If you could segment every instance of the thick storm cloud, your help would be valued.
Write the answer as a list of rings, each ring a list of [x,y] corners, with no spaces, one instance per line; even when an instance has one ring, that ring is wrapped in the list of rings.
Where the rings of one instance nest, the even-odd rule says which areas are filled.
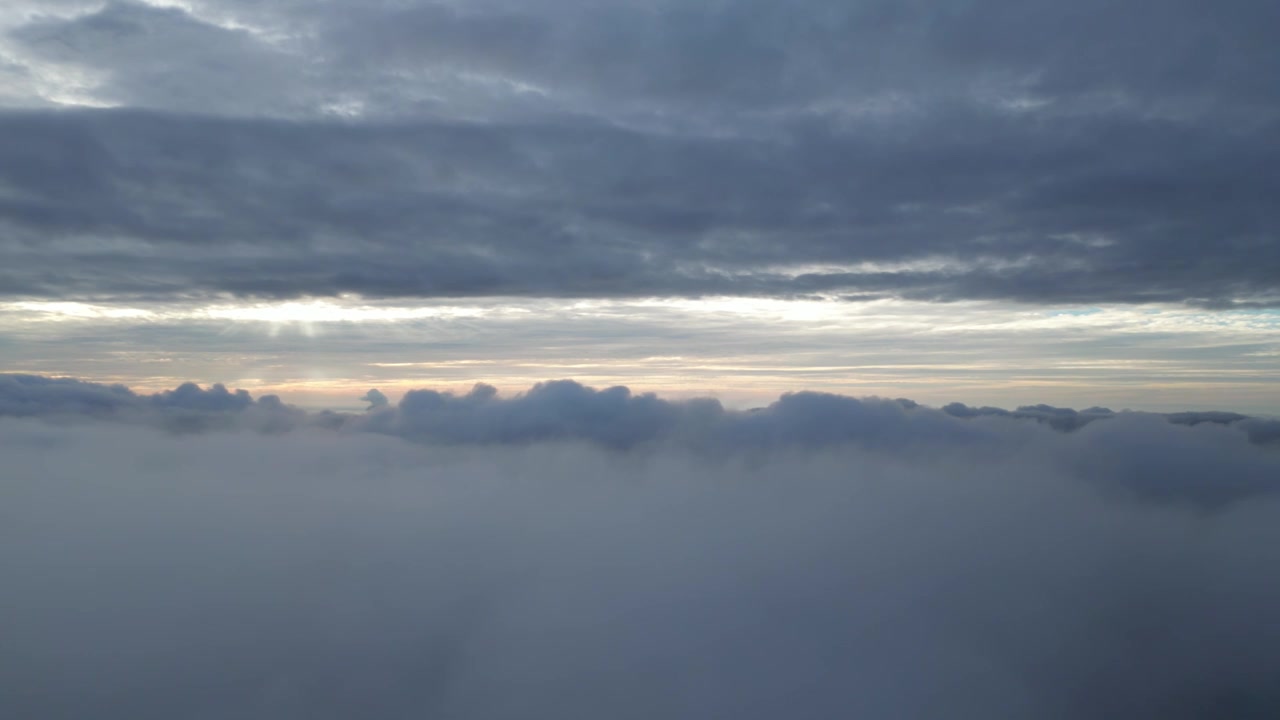
[[[0,696],[11,714],[39,718],[233,717],[801,717],[1273,717],[1279,711],[1276,548],[1280,546],[1280,453],[1239,431],[1244,417],[1115,413],[1064,431],[1046,408],[963,417],[906,402],[796,392],[752,413],[558,381],[506,398],[482,386],[463,396],[422,390],[354,415],[314,414],[283,432],[230,432],[262,426],[212,421],[272,409],[237,392],[186,385],[159,395],[29,375],[0,382],[0,601],[6,624],[0,651]],[[202,432],[158,432],[177,411],[206,419]]]
[[[610,297],[733,295],[998,299],[1037,303],[1166,302],[1210,306],[1275,306],[1280,297],[1277,186],[1280,54],[1268,31],[1280,22],[1275,2],[1133,4],[981,1],[951,7],[921,2],[811,2],[801,8],[742,0],[710,4],[538,2],[264,4],[211,0],[165,8],[140,3],[50,4],[0,15],[11,86],[0,128],[0,294],[24,298],[171,299],[195,296]]]

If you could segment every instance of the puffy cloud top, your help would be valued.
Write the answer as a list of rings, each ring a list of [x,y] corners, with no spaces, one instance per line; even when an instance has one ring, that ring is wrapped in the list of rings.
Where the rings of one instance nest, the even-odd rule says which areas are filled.
[[[710,400],[676,401],[557,380],[505,398],[483,384],[467,394],[412,391],[397,405],[356,414],[304,413],[270,399],[191,385],[152,395],[67,379],[4,375],[0,379],[0,603],[7,621],[0,670],[6,708],[25,718],[103,717],[220,715],[239,718],[452,717],[885,718],[1274,717],[1280,708],[1274,673],[1280,634],[1272,617],[1280,596],[1280,452],[1240,431],[1251,420],[1231,414],[1078,413],[1058,408],[945,412],[903,401],[794,392],[757,411],[733,412]]]
[[[969,462],[1041,451],[1043,445],[1062,450],[1049,436],[1079,432],[1081,439],[1071,441],[1083,455],[1062,459],[1073,468],[1088,468],[1139,495],[1176,499],[1211,506],[1274,488],[1280,477],[1280,458],[1274,451],[1280,432],[1280,421],[1221,412],[1188,412],[1165,415],[1092,408],[1083,411],[1040,405],[1015,409],[971,408],[957,402],[938,410],[903,399],[857,398],[818,392],[787,393],[768,406],[747,411],[726,409],[715,399],[667,400],[650,393],[636,394],[621,386],[597,390],[568,379],[540,383],[524,392],[503,398],[491,385],[479,384],[465,394],[427,390],[409,390],[395,407],[375,401],[365,413],[309,412],[285,404],[273,395],[254,400],[246,391],[215,385],[206,390],[192,383],[151,395],[73,379],[0,374],[0,416],[42,418],[63,423],[90,422],[149,426],[180,434],[233,430],[275,433],[298,431],[387,435],[439,448],[480,446],[517,447],[552,443],[585,444],[615,451],[651,451],[674,448],[708,458],[762,459],[777,453],[800,453],[847,447],[894,456],[940,452],[971,456]]]

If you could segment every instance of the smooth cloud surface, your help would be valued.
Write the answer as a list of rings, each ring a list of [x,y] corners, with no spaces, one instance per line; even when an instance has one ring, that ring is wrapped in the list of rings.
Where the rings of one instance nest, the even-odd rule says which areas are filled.
[[[1280,708],[1273,672],[1280,636],[1271,616],[1280,594],[1274,568],[1280,543],[1280,453],[1240,430],[1245,419],[1217,414],[1076,413],[1100,418],[1066,428],[1063,409],[937,411],[906,402],[798,393],[756,412],[728,412],[711,401],[679,402],[557,381],[505,399],[482,386],[466,396],[422,391],[359,415],[309,414],[221,389],[186,386],[154,396],[69,380],[6,376],[0,388],[0,513],[0,605],[7,610],[0,679],[6,706],[24,717],[424,717],[1046,717],[1272,717]],[[261,414],[288,413],[294,423],[264,427]]]

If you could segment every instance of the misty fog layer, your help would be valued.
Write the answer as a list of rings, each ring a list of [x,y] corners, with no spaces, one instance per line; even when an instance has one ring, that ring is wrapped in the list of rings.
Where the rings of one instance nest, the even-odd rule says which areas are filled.
[[[26,382],[62,395],[19,406],[10,385],[0,423],[0,703],[18,718],[527,718],[531,717],[708,718],[1274,717],[1280,710],[1279,680],[1280,451],[1239,428],[1239,416],[1164,416],[1089,409],[1097,420],[1054,424],[1062,409],[923,408],[907,402],[797,393],[755,413],[561,384],[552,399],[534,391],[510,398],[412,394],[395,407],[371,392],[366,415],[305,414],[273,401],[191,386],[151,397],[74,381]],[[82,391],[116,397],[128,410],[85,409]],[[274,413],[295,414],[292,425],[264,423]]]

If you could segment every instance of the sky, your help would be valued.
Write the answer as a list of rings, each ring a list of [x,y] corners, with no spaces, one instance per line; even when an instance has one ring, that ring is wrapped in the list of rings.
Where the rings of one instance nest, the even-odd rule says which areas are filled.
[[[803,0],[148,0],[6,0],[0,4],[0,709],[38,720],[587,718],[932,720],[1280,718],[1280,202],[1280,4],[1272,0]]]
[[[1144,3],[975,0],[963,3],[811,0],[801,6],[745,0],[686,1],[472,0],[465,2],[167,0],[147,3],[9,0],[0,17],[0,371],[118,382],[153,393],[190,381],[241,387],[312,407],[350,408],[372,386],[395,398],[416,387],[464,391],[479,380],[511,392],[557,377],[753,407],[799,389],[1011,407],[1040,403],[1158,410],[1215,409],[1280,415],[1280,256],[1277,164],[1280,159],[1280,48],[1273,40],[1280,9],[1268,0]]]

